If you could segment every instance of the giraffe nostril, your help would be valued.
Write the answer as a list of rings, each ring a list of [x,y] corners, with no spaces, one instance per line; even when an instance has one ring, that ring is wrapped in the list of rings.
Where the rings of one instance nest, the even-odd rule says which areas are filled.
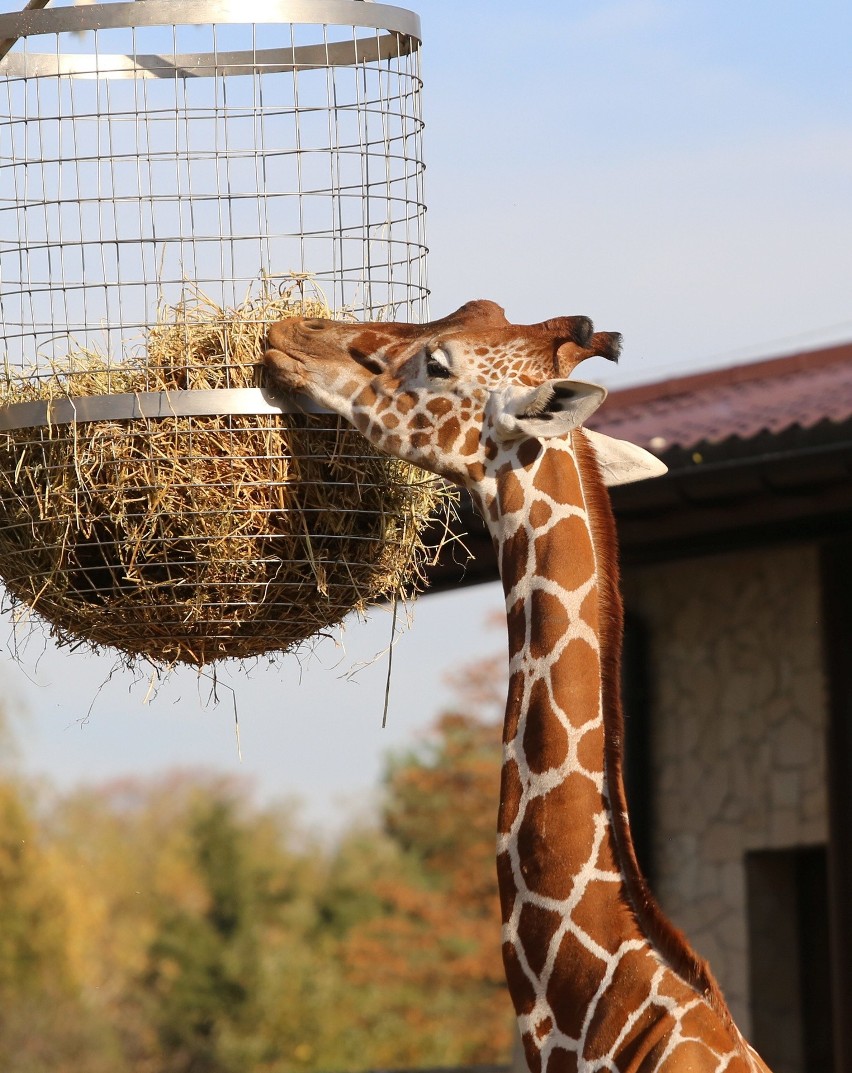
[[[328,327],[330,321],[316,318],[304,319],[301,326],[310,331],[321,331]]]

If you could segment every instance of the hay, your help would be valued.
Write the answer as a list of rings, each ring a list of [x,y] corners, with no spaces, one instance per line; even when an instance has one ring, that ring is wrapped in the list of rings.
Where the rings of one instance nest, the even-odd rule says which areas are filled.
[[[0,433],[0,573],[11,596],[46,620],[60,645],[112,646],[132,662],[142,658],[162,667],[182,663],[199,667],[224,658],[245,658],[291,650],[371,603],[419,587],[428,555],[422,536],[436,507],[448,502],[443,484],[412,466],[380,454],[338,417],[298,415],[264,416],[222,415],[35,427]],[[0,388],[1,403],[129,391],[261,386],[263,340],[269,323],[295,314],[331,315],[319,294],[304,300],[301,284],[224,311],[196,293],[174,307],[163,307],[141,345],[122,364],[112,364],[92,351],[76,350],[47,374],[7,376]]]

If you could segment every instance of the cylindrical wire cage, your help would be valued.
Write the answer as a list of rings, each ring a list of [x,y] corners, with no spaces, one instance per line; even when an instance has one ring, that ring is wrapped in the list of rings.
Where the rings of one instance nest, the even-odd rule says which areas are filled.
[[[159,304],[177,304],[189,283],[223,308],[242,301],[256,283],[309,272],[324,289],[332,309],[423,320],[426,300],[419,20],[408,11],[352,0],[147,0],[0,15],[0,37],[27,36],[0,64],[0,314],[7,363],[26,366],[66,354],[70,345],[103,349],[115,358],[149,326]]]
[[[373,452],[340,433],[337,418],[282,418],[289,407],[268,397],[259,370],[265,324],[309,306],[348,317],[424,319],[427,304],[418,18],[407,10],[357,0],[254,0],[249,9],[233,0],[144,0],[0,15],[0,38],[20,41],[0,62],[0,334],[5,376],[0,417],[0,571],[13,598],[45,615],[62,643],[81,638],[168,664],[257,654],[298,643],[298,624],[282,638],[282,622],[305,617],[305,638],[370,599],[404,585],[416,556],[405,544],[425,522],[422,475],[398,470],[365,478],[364,490],[337,512],[328,488],[354,482]],[[403,568],[374,591],[333,599],[335,584],[365,573],[356,545],[381,558],[385,541],[402,545]],[[336,542],[343,515],[364,515],[344,544]],[[157,606],[151,644],[136,608]],[[240,503],[249,488],[259,512],[249,525]],[[309,577],[310,594],[291,583],[290,569]],[[305,469],[321,500],[298,484]],[[299,547],[279,543],[286,529]]]

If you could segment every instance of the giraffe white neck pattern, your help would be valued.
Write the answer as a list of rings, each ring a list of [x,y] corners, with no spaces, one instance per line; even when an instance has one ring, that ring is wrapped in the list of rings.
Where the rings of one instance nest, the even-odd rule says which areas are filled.
[[[511,325],[494,303],[474,301],[443,320],[423,325],[356,325],[319,321],[286,321],[271,328],[266,363],[275,381],[339,412],[379,447],[469,487],[491,531],[506,597],[510,668],[498,826],[497,869],[503,916],[503,950],[508,982],[532,1073],[767,1073],[765,1066],[741,1039],[709,971],[655,905],[637,868],[627,822],[621,771],[619,676],[621,617],[613,521],[604,484],[647,478],[665,469],[642,449],[579,428],[606,396],[602,388],[569,378],[578,362],[589,356],[618,357],[618,336],[594,332],[587,317],[568,317],[525,326]]]

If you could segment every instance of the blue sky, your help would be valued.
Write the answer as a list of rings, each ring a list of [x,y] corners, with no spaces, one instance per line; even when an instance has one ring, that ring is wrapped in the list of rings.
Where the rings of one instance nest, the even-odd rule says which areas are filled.
[[[626,335],[623,367],[606,372],[613,386],[745,356],[764,356],[791,345],[852,332],[849,309],[852,157],[848,48],[852,26],[849,6],[638,0],[618,3],[489,4],[484,17],[463,16],[473,5],[434,3],[424,7],[428,187],[433,311],[441,312],[474,291],[503,302],[514,319],[533,319],[582,310]]]
[[[425,146],[432,315],[438,316],[474,297],[494,298],[519,322],[582,311],[626,338],[622,364],[583,371],[612,388],[852,338],[852,99],[849,58],[852,12],[849,4],[706,0],[491,4],[422,0]],[[145,685],[118,673],[107,685],[112,660],[57,652],[33,639],[21,666],[5,655],[2,675],[24,766],[64,786],[136,772],[152,774],[173,766],[205,766],[253,780],[262,799],[301,797],[306,817],[332,826],[369,805],[384,750],[410,744],[450,698],[442,674],[503,644],[498,634],[484,628],[485,616],[502,605],[495,586],[423,599],[396,651],[389,729],[381,730],[385,663],[347,680],[343,671],[386,647],[391,622],[384,611],[346,631],[347,655],[327,645],[304,669],[288,659],[279,668],[222,676],[236,691],[244,760],[237,760],[231,700],[205,708],[205,684],[181,673],[147,706]]]

